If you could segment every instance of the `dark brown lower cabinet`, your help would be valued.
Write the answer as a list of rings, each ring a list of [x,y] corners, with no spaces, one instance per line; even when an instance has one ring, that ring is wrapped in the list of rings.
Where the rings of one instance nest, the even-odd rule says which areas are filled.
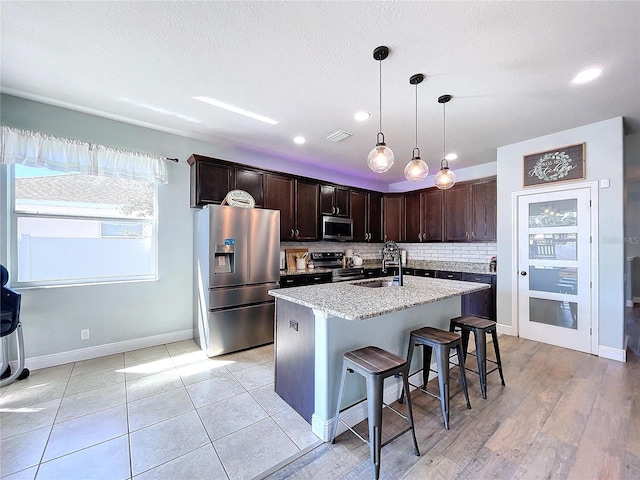
[[[314,411],[314,371],[315,355],[314,315],[310,308],[294,304],[280,299],[276,299],[275,365],[275,392],[310,424],[312,415]]]
[[[464,273],[462,279],[465,281],[490,284],[492,288],[465,295],[463,296],[462,303],[462,315],[472,315],[490,319],[496,321],[496,275],[482,274]]]

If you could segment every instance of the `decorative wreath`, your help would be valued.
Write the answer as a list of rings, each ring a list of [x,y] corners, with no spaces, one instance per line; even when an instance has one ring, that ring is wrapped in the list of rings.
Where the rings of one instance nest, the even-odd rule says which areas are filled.
[[[532,171],[539,179],[546,181],[555,181],[568,175],[568,173],[577,165],[571,165],[572,159],[564,152],[557,152],[553,153],[549,152],[540,158],[536,163]],[[543,163],[552,160],[556,163],[553,169],[550,171],[541,168]]]

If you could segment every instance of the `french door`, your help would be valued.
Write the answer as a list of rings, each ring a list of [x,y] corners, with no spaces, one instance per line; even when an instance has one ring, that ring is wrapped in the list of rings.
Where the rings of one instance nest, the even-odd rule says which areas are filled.
[[[518,200],[518,321],[519,335],[525,338],[576,350],[591,353],[591,333],[592,323],[591,300],[591,214],[590,210],[591,190],[587,188],[519,195]]]

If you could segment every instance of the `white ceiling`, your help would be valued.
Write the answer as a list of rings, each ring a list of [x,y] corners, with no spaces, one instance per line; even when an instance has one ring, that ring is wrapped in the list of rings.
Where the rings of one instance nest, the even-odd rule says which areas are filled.
[[[300,162],[320,164],[349,176],[390,183],[401,181],[415,143],[415,90],[408,77],[419,72],[428,76],[418,87],[419,147],[434,174],[442,155],[442,108],[436,97],[446,93],[455,97],[447,106],[447,149],[460,155],[450,166],[455,169],[496,161],[496,147],[622,115],[628,132],[640,131],[640,2],[327,2],[159,2],[1,1],[1,88],[3,92],[225,145],[236,146]],[[377,45],[387,45],[392,52],[382,64],[382,131],[397,160],[391,170],[379,176],[367,169],[366,160],[378,133],[378,63],[371,55]],[[207,96],[279,120],[276,126],[269,125],[191,99],[195,96]],[[577,87],[569,82],[578,71],[595,64],[605,69],[600,79]],[[337,145],[324,139],[338,128],[355,134]],[[369,121],[358,124],[352,116],[358,109],[372,112]],[[307,137],[306,145],[295,145],[291,139],[298,134]]]

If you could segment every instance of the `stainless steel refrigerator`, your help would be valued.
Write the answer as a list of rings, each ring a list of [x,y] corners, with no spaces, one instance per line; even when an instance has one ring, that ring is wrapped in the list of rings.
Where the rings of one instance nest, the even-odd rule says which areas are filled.
[[[280,247],[280,212],[273,210],[210,205],[197,212],[195,220],[195,264],[197,300],[195,324],[198,334],[196,340],[209,357],[240,350],[272,342],[274,331],[274,300],[267,292],[278,287]]]

